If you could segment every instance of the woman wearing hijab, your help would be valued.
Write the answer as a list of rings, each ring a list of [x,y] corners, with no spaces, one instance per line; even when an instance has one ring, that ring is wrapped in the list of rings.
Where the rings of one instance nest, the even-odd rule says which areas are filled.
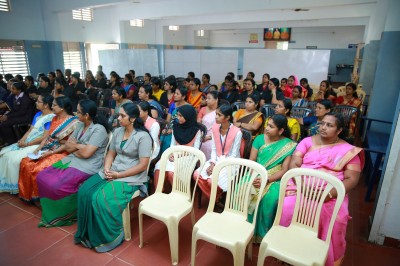
[[[200,150],[201,138],[202,134],[206,134],[206,132],[202,132],[200,125],[196,122],[196,112],[195,108],[191,105],[183,105],[178,108],[177,115],[177,123],[174,123],[173,127],[171,144],[170,148],[177,145],[190,146]],[[167,163],[166,169],[167,173],[166,174],[168,181],[172,184],[174,169],[173,157],[171,157]],[[160,165],[160,161],[155,165],[154,182],[155,187],[157,187]]]

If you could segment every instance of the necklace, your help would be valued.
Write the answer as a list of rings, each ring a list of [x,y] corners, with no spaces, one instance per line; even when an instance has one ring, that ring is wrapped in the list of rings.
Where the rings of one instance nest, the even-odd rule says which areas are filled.
[[[320,139],[320,144],[321,146],[326,145],[332,145],[337,143],[339,139],[339,137],[337,136],[335,141],[331,143],[325,144],[323,144],[321,136],[320,135],[319,141]]]

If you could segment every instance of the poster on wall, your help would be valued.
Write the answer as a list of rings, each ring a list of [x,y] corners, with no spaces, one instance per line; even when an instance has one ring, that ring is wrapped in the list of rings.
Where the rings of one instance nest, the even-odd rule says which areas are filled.
[[[291,28],[265,28],[264,31],[264,41],[290,41],[291,33]]]

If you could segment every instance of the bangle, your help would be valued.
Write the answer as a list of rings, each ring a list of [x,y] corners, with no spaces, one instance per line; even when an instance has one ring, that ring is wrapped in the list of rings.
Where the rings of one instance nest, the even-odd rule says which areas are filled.
[[[332,192],[328,192],[328,195],[331,200],[333,197],[331,193]]]
[[[116,172],[116,179],[118,179],[118,172]]]

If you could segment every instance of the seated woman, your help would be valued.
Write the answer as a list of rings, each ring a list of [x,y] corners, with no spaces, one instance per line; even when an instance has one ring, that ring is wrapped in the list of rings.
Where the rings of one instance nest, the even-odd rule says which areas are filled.
[[[207,130],[207,135],[204,137],[203,142],[201,146],[201,150],[203,151],[206,156],[206,159],[209,160],[211,155],[212,139],[211,134],[212,136],[212,128],[215,123],[216,111],[218,104],[218,92],[214,91],[212,91],[207,94],[207,97],[206,102],[207,106],[201,108],[197,116],[197,122],[202,124],[206,126]]]
[[[131,103],[133,102],[125,97],[127,97],[125,89],[121,87],[115,87],[112,91],[112,98],[113,100],[111,104],[111,115],[109,119],[109,122],[112,126],[112,128],[119,127],[117,118],[119,113],[119,111],[122,105],[129,102]]]
[[[306,129],[308,136],[313,136],[319,133],[319,124],[322,120],[325,115],[330,112],[331,108],[331,101],[329,100],[322,100],[316,104],[315,113],[315,114],[316,115],[302,118],[296,118],[300,125],[302,125],[306,126]]]
[[[36,107],[39,111],[34,117],[30,128],[18,142],[14,144],[4,148],[0,152],[0,192],[8,192],[12,194],[18,194],[18,183],[20,164],[22,159],[28,155],[26,154],[33,152],[47,135],[54,115],[51,109],[52,103],[54,98],[48,94],[46,95],[40,95],[36,103]]]
[[[279,196],[280,180],[285,173],[289,168],[290,158],[297,144],[291,140],[291,134],[287,124],[288,124],[286,116],[279,114],[274,114],[269,120],[264,134],[257,136],[253,143],[249,159],[257,162],[265,167],[268,173],[268,184],[262,193],[262,198],[259,205],[253,241],[256,243],[260,243],[273,224],[276,213]],[[252,222],[254,216],[255,202],[251,200],[248,216],[250,222]],[[260,184],[260,179],[256,178],[253,184],[256,190],[259,190]]]
[[[166,149],[170,147],[171,142],[172,138],[172,130],[174,123],[177,123],[177,112],[180,106],[187,105],[188,105],[187,101],[186,101],[188,90],[184,87],[179,87],[175,89],[174,98],[174,103],[171,104],[169,108],[168,114],[166,120],[167,121],[167,125],[165,129],[163,129],[162,134],[160,138],[161,146],[161,153],[165,151]]]
[[[360,109],[362,102],[358,97],[356,90],[357,90],[357,86],[353,83],[348,83],[346,86],[346,95],[344,96],[339,96],[336,100],[336,104],[339,105],[347,105],[355,107],[359,109]],[[355,120],[356,118],[354,114],[350,122],[349,135],[354,135],[356,125],[355,124]]]
[[[124,78],[124,82],[123,86],[126,93],[126,98],[132,101],[134,101],[139,100],[134,98],[137,98],[137,88],[135,87],[133,79],[131,74],[130,73],[126,73]]]
[[[48,135],[35,150],[33,153],[37,154],[42,153],[39,159],[32,160],[28,157],[22,159],[20,166],[18,185],[19,193],[19,197],[23,200],[30,202],[36,202],[39,200],[39,196],[37,187],[36,178],[39,172],[63,158],[68,154],[65,150],[64,144],[77,125],[78,121],[76,117],[72,115],[72,104],[70,99],[65,96],[61,96],[54,99],[52,106],[52,109],[56,116],[52,120]]]
[[[164,116],[164,111],[160,104],[155,100],[153,99],[152,92],[152,88],[150,84],[140,86],[138,94],[139,98],[141,101],[145,101],[147,102],[153,107],[151,111],[152,117],[157,118],[163,118]]]
[[[13,96],[13,103],[11,108],[9,112],[1,116],[0,117],[0,138],[5,142],[9,144],[17,143],[18,139],[13,130],[13,125],[24,123],[30,123],[34,113],[34,103],[31,99],[28,94],[24,93],[25,89],[25,85],[24,82],[13,82],[11,89],[11,93]]]
[[[294,86],[292,90],[292,99],[291,97],[292,102],[292,106],[295,107],[307,107],[308,102],[303,98],[301,98],[301,86]]]
[[[168,99],[167,92],[162,89],[162,85],[160,79],[156,77],[153,77],[151,80],[152,92],[153,97],[164,107],[167,108],[169,107],[169,103]]]
[[[211,151],[211,157],[205,164],[201,172],[195,171],[194,178],[195,180],[200,175],[198,182],[199,187],[208,198],[210,197],[212,180],[212,176],[211,175],[214,167],[217,162],[228,157],[235,158],[240,158],[240,149],[242,134],[241,130],[231,123],[233,111],[231,105],[221,105],[216,111],[215,121],[211,131],[211,142],[212,146]],[[222,192],[227,191],[227,181],[226,172],[222,172],[219,177],[218,182],[217,199]]]
[[[290,115],[292,107],[292,103],[290,99],[286,98],[282,100],[278,100],[278,103],[275,108],[275,114],[279,114],[284,115],[287,117],[288,125],[288,127],[291,133],[291,139],[297,142],[300,138],[301,135],[300,126],[298,122],[295,118],[290,117]],[[268,120],[270,119],[267,119],[265,126],[269,125],[268,124]]]
[[[262,128],[263,120],[262,113],[258,111],[258,105],[260,101],[260,95],[252,93],[246,98],[245,109],[239,109],[234,115],[233,119],[233,123],[236,127],[243,128],[251,132],[253,136],[253,138],[262,132]]]
[[[77,107],[77,115],[80,122],[65,144],[65,150],[70,154],[61,160],[46,168],[39,173],[37,177],[37,182],[42,210],[42,219],[39,225],[48,227],[70,225],[76,221],[77,199],[77,192],[80,185],[90,176],[96,173],[102,166],[105,149],[108,142],[107,128],[107,123],[106,118],[97,116],[97,107],[94,101],[88,100],[81,100]]]
[[[196,111],[194,107],[188,104],[180,107],[177,112],[177,122],[173,124],[172,139],[170,146],[171,147],[178,145],[190,146],[200,150],[201,138],[202,134],[206,134],[206,132],[202,132],[200,127],[196,121]],[[174,167],[173,158],[170,158],[166,166],[166,176],[170,184],[172,184],[174,171]],[[158,162],[155,167],[154,178],[154,182],[156,188],[157,186],[160,166],[160,162]]]
[[[320,133],[312,137],[308,137],[300,142],[292,156],[292,159],[289,167],[294,168],[298,167],[315,169],[324,171],[333,175],[342,181],[347,194],[357,185],[364,162],[363,149],[352,146],[342,139],[345,135],[344,120],[341,114],[334,113],[327,113],[320,124]],[[337,215],[333,228],[326,265],[333,265],[341,261],[345,255],[346,243],[346,233],[347,223],[350,218],[348,208],[348,195],[346,195]],[[333,189],[326,198],[321,211],[318,234],[319,239],[325,239],[328,229],[337,194]],[[296,201],[296,192],[295,187],[292,183],[291,186],[287,188],[280,224],[287,227],[290,223],[293,215],[294,205]]]
[[[75,243],[80,243],[89,248],[93,248],[98,252],[106,252],[113,249],[122,243],[124,236],[122,217],[122,212],[130,201],[133,193],[140,190],[147,194],[146,185],[148,179],[146,170],[150,159],[152,147],[152,139],[145,127],[143,122],[139,116],[140,112],[136,104],[127,103],[120,110],[118,119],[121,127],[115,129],[109,150],[106,156],[103,169],[83,183],[78,192],[78,227],[75,237]]]
[[[337,95],[330,86],[330,85],[329,81],[325,80],[323,80],[320,84],[320,86],[319,91],[312,96],[312,101],[316,101],[318,102],[325,99],[335,102]]]
[[[148,130],[152,138],[153,142],[153,152],[151,158],[151,160],[157,157],[160,151],[160,142],[159,138],[160,134],[160,125],[157,121],[157,120],[151,117],[151,107],[149,103],[144,101],[143,101],[138,104],[138,106],[140,113],[140,117],[144,123],[145,128]]]

